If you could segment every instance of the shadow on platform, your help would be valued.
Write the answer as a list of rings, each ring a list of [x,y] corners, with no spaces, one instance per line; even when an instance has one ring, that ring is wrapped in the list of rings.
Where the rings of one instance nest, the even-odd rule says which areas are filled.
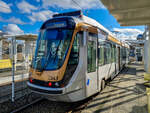
[[[86,107],[87,111],[88,109],[92,109],[94,110],[93,113],[101,113],[111,111],[113,110],[113,112],[117,111],[118,107],[121,111],[123,106],[126,106],[127,111],[129,112],[123,112],[125,113],[149,113],[146,111],[147,109],[146,105],[142,106],[136,106],[138,101],[139,100],[143,100],[143,96],[145,99],[146,95],[146,89],[143,83],[144,83],[144,80],[142,75],[141,74],[145,71],[142,69],[137,68],[139,65],[139,67],[143,65],[135,63],[132,65],[128,66],[113,80],[109,83],[107,85],[107,89],[109,89],[105,91],[105,90],[100,93],[100,97],[95,98],[93,101],[93,103]],[[127,108],[131,108],[129,109],[128,110]],[[135,103],[135,105],[132,104]]]
[[[132,107],[132,111],[128,113],[148,113],[147,106],[148,105],[143,105],[145,106],[134,106]]]

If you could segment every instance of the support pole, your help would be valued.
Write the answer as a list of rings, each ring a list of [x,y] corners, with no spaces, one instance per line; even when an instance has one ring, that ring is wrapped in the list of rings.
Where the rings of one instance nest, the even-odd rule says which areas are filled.
[[[145,38],[144,51],[144,68],[146,72],[144,75],[144,79],[149,83],[150,83],[150,25],[149,25],[147,30]],[[150,113],[150,88],[148,85],[146,88],[147,98],[147,99],[148,107],[147,105],[148,109],[148,113]]]
[[[17,58],[17,45],[15,37],[14,39],[14,56],[15,68],[15,72],[16,70]]]
[[[25,41],[25,66],[28,71],[29,69],[29,59],[30,47],[30,41]]]
[[[12,41],[10,41],[9,44],[9,58],[12,59]]]
[[[150,75],[150,26],[148,26],[145,39],[144,48],[144,68],[147,74],[148,72]]]
[[[144,48],[142,48],[142,56],[143,54],[142,59],[142,64],[144,64]]]
[[[22,52],[24,61],[24,65],[25,63],[25,42],[24,40]]]
[[[2,53],[3,51],[2,50],[3,44],[1,39],[0,41],[0,59],[2,59]]]
[[[12,53],[11,51],[12,55],[12,102],[16,101],[15,100],[15,87],[14,89],[15,85],[15,78],[14,80],[15,72],[15,46],[16,42],[15,41],[15,37],[12,37],[11,41],[11,45],[12,45],[11,49]]]

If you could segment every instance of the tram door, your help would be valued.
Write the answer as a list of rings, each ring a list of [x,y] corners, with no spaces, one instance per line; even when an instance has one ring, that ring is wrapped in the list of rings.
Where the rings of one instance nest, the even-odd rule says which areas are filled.
[[[98,66],[97,61],[97,34],[89,33],[88,37],[87,46],[87,56],[86,54],[87,58],[87,64],[86,68],[87,66],[86,77],[86,96],[89,96],[93,94],[98,91],[98,85],[97,78],[98,80],[98,75],[97,64]]]

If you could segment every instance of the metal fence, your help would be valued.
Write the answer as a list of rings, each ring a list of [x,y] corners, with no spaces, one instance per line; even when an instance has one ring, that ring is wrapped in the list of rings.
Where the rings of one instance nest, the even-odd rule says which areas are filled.
[[[34,54],[35,44],[35,40],[29,41],[31,40],[17,40],[16,37],[8,37],[6,38],[0,38],[0,103],[11,99],[14,103],[15,99],[16,99],[21,97],[27,93],[31,92],[27,89],[26,81],[28,78],[29,66],[31,63],[32,58]]]

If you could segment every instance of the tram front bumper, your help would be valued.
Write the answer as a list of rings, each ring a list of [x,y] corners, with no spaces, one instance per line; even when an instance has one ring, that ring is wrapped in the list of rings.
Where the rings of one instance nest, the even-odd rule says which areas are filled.
[[[63,94],[63,93],[65,89],[66,88],[53,88],[45,87],[33,84],[29,82],[27,82],[28,87],[32,90],[39,93],[47,94],[51,95],[49,94]]]
[[[82,93],[82,89],[75,90],[67,92],[65,87],[63,88],[50,88],[36,85],[29,82],[27,82],[28,87],[34,92],[39,94],[43,97],[49,100],[56,101],[71,102],[79,101],[80,100],[84,99],[84,97],[82,96],[77,97],[77,95],[83,94]]]

